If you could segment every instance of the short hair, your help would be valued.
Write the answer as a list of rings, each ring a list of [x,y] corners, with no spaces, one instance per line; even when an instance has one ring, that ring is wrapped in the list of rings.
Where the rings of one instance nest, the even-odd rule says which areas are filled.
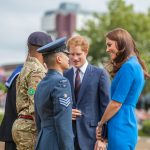
[[[88,53],[89,47],[89,43],[88,42],[83,36],[77,35],[78,36],[74,36],[70,38],[67,42],[67,47],[69,51],[70,47],[71,46],[75,46],[73,47],[81,46],[81,47],[83,51],[87,51]]]
[[[34,45],[28,43],[27,47],[28,45],[28,50],[30,51],[34,51],[32,50],[37,51],[38,48],[40,48],[40,46]]]
[[[46,64],[48,67],[53,66],[55,65],[55,61],[56,55],[58,53],[54,53],[52,54],[41,54],[43,55],[43,59]]]

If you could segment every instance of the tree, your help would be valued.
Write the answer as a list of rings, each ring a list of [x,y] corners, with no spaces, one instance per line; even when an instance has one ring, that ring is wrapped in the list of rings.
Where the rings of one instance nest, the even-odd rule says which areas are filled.
[[[127,29],[132,35],[136,42],[138,48],[141,52],[142,53],[146,53],[147,55],[149,48],[150,50],[150,20],[149,22],[150,14],[150,9],[147,14],[135,12],[132,5],[126,5],[125,1],[123,0],[110,0],[108,4],[108,12],[104,13],[96,13],[95,12],[94,17],[96,19],[87,21],[84,28],[79,31],[78,32],[83,35],[88,37],[90,41],[90,46],[91,44],[89,55],[92,56],[92,63],[96,64],[100,61],[104,59],[106,55],[105,50],[105,34],[109,31],[115,28],[120,27]]]
[[[104,13],[95,13],[94,16],[94,20],[88,20],[84,27],[84,28],[79,31],[78,30],[79,34],[83,35],[89,38],[90,43],[90,47],[89,56],[91,56],[91,63],[98,65],[101,61],[101,63],[106,60],[108,59],[107,55],[105,51],[105,34],[109,31],[115,28],[120,27],[125,29],[129,31],[132,35],[136,42],[137,47],[142,55],[145,61],[148,66],[150,72],[150,55],[149,51],[150,47],[150,23],[149,18],[150,20],[150,9],[145,13],[139,13],[134,11],[134,9],[133,5],[127,5],[124,0],[110,0],[108,3],[108,11]],[[148,83],[149,87],[150,89],[150,83]],[[148,88],[147,87],[146,92],[148,92]]]
[[[0,83],[0,91],[3,91],[1,92],[6,93],[7,91],[7,89],[3,83]]]

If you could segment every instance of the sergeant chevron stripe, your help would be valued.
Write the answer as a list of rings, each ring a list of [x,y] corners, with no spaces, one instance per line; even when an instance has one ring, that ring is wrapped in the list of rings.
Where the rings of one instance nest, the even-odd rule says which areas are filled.
[[[70,97],[66,98],[68,99],[64,98],[59,98],[59,100],[60,104],[66,107],[68,107],[71,102],[70,101]]]

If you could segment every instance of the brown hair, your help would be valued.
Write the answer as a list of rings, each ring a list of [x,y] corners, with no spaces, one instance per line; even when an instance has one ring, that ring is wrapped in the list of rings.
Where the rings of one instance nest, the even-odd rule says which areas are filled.
[[[83,36],[77,35],[78,36],[74,36],[70,38],[67,42],[67,46],[69,50],[70,48],[70,46],[75,46],[73,47],[81,46],[82,50],[88,52],[89,48],[89,43],[88,42]]]
[[[116,41],[116,46],[119,51],[117,54],[117,57],[112,61],[107,64],[106,68],[110,68],[111,65],[111,69],[109,70],[108,70],[113,77],[120,68],[123,63],[129,58],[130,54],[134,53],[137,56],[138,60],[142,67],[144,71],[145,76],[150,78],[150,75],[148,73],[147,68],[144,62],[140,57],[138,49],[136,47],[135,42],[132,37],[127,30],[125,30],[121,28],[117,28],[111,31],[106,34],[106,38],[110,39],[111,40]]]

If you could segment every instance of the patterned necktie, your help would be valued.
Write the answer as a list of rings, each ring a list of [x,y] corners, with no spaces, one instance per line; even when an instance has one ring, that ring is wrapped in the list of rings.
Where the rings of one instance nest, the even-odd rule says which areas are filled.
[[[79,67],[76,71],[75,84],[75,91],[74,89],[75,99],[77,103],[78,97],[78,96],[81,84],[80,75],[79,74],[80,70]]]

